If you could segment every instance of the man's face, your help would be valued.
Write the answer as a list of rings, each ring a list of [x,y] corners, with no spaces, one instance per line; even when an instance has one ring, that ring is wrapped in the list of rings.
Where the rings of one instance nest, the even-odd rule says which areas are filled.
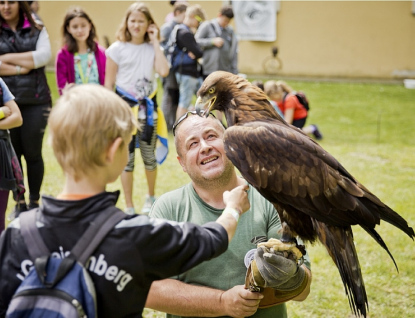
[[[225,155],[223,140],[224,129],[219,121],[211,117],[206,118],[195,115],[189,114],[187,118],[181,123],[176,132],[177,144],[178,159],[183,169],[196,184],[203,184],[207,182],[219,180],[228,176],[227,172],[233,171],[233,166],[229,159]]]

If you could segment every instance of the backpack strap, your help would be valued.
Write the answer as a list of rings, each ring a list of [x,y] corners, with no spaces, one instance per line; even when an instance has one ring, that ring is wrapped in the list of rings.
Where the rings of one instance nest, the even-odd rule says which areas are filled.
[[[51,288],[61,281],[71,269],[77,261],[85,266],[90,256],[100,244],[105,237],[114,227],[118,223],[126,217],[126,214],[115,207],[112,206],[99,213],[96,218],[92,221],[87,229],[72,249],[68,257],[63,259],[59,266],[55,278],[50,282],[46,282],[45,277],[41,277],[42,273],[46,273],[46,268],[49,256],[36,259],[35,266],[39,278],[41,279],[42,283]]]
[[[219,33],[216,27],[213,22],[214,21],[209,21],[206,23],[209,23],[216,37],[221,37],[221,33]]]
[[[118,223],[126,217],[126,214],[117,208],[113,206],[99,213],[95,220],[93,221],[72,249],[71,253],[79,263],[85,265],[90,256],[100,244],[105,237],[114,227]]]
[[[40,234],[36,225],[36,215],[40,208],[38,208],[22,213],[19,216],[20,222],[21,234],[27,247],[30,256],[33,261],[42,256],[51,254],[49,250],[45,244],[43,239]]]
[[[113,206],[112,206],[99,213],[94,221],[90,225],[72,249],[71,252],[72,257],[84,265],[89,257],[94,251],[112,228],[123,219],[126,217],[125,213]],[[28,248],[29,254],[33,261],[43,256],[49,255],[50,251],[44,242],[36,225],[36,214],[39,209],[23,212],[19,217],[20,218],[21,232],[25,243]]]

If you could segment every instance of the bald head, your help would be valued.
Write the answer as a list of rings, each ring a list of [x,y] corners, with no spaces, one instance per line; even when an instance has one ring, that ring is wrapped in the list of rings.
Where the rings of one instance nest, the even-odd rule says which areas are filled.
[[[188,113],[187,117],[178,124],[175,129],[175,141],[176,151],[179,156],[181,156],[184,154],[186,139],[190,137],[193,134],[198,133],[202,131],[211,129],[217,131],[222,138],[225,131],[225,127],[223,125],[221,121],[220,121],[212,115],[210,115],[206,118],[192,113]]]

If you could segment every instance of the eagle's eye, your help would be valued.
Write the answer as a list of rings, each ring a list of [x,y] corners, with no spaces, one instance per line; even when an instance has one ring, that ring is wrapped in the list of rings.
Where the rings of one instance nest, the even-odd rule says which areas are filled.
[[[215,88],[213,87],[211,87],[208,91],[209,94],[213,94],[215,92]]]

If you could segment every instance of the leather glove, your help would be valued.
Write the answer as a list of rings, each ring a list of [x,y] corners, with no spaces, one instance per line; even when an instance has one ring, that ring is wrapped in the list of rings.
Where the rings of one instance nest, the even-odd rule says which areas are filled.
[[[284,256],[284,252],[277,252],[272,249],[268,249],[263,246],[259,246],[255,254],[254,260],[251,265],[254,279],[258,287],[269,287],[284,291],[289,291],[297,289],[304,280],[305,272],[303,268],[297,265],[295,261],[287,258]]]
[[[254,258],[250,264],[247,271],[245,281],[245,288],[255,291],[263,293],[264,297],[259,304],[259,308],[266,308],[280,304],[294,298],[302,292],[306,287],[308,283],[308,276],[298,260],[302,260],[303,253],[294,245],[287,245],[276,239],[270,239],[269,241],[259,244],[255,253]]]

